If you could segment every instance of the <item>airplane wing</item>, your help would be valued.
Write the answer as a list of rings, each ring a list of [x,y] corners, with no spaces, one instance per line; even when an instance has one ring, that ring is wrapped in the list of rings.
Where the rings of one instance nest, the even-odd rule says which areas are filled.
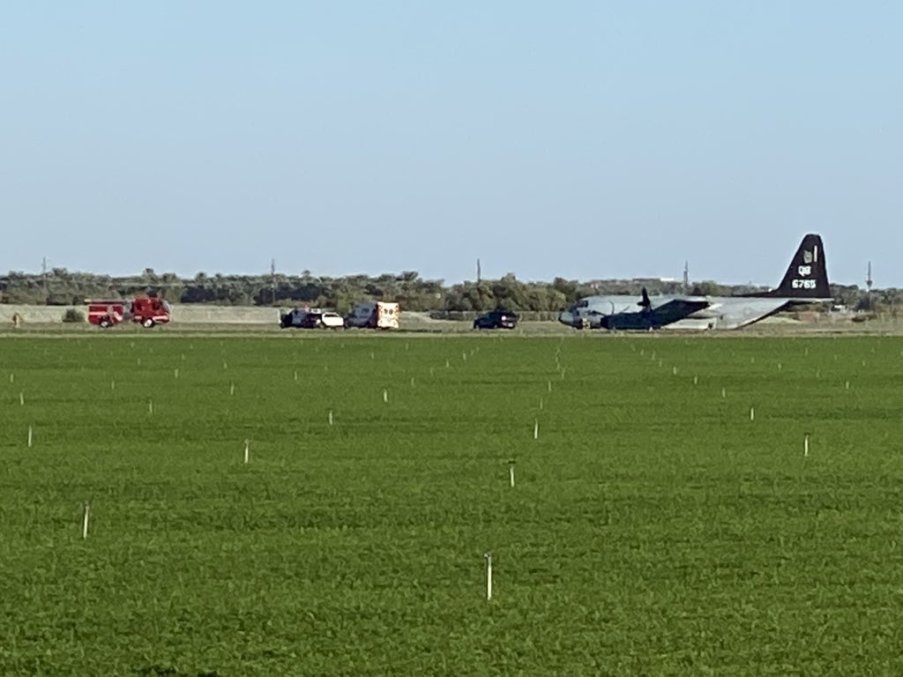
[[[700,310],[707,308],[711,305],[709,300],[703,297],[672,297],[652,300],[643,288],[642,300],[637,304],[643,309],[636,311],[627,310],[601,316],[599,326],[611,330],[623,329],[628,330],[646,330],[659,328],[671,324],[687,317]]]
[[[703,297],[674,297],[663,303],[654,307],[651,311],[654,315],[656,325],[663,326],[685,318],[700,310],[707,308],[711,305],[710,301]]]

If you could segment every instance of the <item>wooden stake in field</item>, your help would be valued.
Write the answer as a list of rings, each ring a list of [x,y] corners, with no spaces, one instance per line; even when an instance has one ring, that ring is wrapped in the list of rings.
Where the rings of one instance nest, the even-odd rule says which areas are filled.
[[[543,410],[544,406],[544,403],[543,398],[540,398],[539,403],[539,409],[542,410]]]
[[[90,505],[88,501],[85,501],[83,505],[82,535],[83,539],[87,539],[88,535],[90,514]]]
[[[153,402],[154,401],[150,400],[148,402],[148,411],[149,415],[153,415],[154,411]]]
[[[235,385],[233,381],[231,384],[230,382],[230,396],[233,396],[235,392]]]
[[[509,475],[510,487],[513,488],[515,487],[515,460],[509,460]]]
[[[547,386],[547,390],[550,394],[552,391],[552,384],[551,380],[549,380]]]
[[[851,382],[847,381],[845,383],[845,389],[848,390],[850,389],[850,383]]]
[[[177,379],[179,378],[179,370],[180,369],[176,368],[174,370],[174,378]]]
[[[388,403],[388,393],[387,389],[384,389],[383,392],[383,399],[384,403]]]
[[[331,427],[332,426],[334,422],[333,415],[333,411],[329,409],[328,416],[328,423]]]
[[[33,442],[33,429],[31,425],[29,425],[27,432],[27,447],[31,449]]]
[[[294,377],[294,381],[298,382],[298,374],[297,370],[295,370],[293,376]]]
[[[244,463],[247,464],[249,463],[249,450],[250,442],[247,438],[245,441],[244,456]]]
[[[486,561],[486,597],[489,602],[492,598],[492,555],[489,551],[483,554]]]
[[[24,398],[24,392],[20,392],[20,399],[19,397],[20,402],[20,406],[24,406],[25,403]]]
[[[415,383],[415,378],[412,376],[410,379],[410,383],[411,387],[414,387]]]
[[[533,439],[536,440],[538,439],[539,429],[539,427],[538,420],[535,420],[534,424],[533,435]]]
[[[693,380],[693,384],[696,385],[698,384],[698,376],[696,375],[694,375]]]
[[[806,432],[805,434],[804,432],[804,457],[808,457],[809,453],[809,451],[810,433]]]
[[[721,395],[722,399],[725,399],[726,397],[726,390],[723,386],[721,390]]]
[[[755,419],[755,414],[754,407],[750,407],[750,410],[749,415],[750,421],[754,421]]]

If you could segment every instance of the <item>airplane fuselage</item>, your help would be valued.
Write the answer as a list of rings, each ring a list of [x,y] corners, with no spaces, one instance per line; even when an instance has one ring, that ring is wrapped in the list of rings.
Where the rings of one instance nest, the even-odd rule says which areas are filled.
[[[765,318],[787,307],[802,304],[820,303],[831,300],[822,240],[818,234],[810,233],[804,236],[778,287],[770,291],[747,296],[687,296],[677,295],[650,297],[644,287],[640,299],[631,295],[592,296],[581,299],[573,306],[560,314],[559,319],[562,323],[579,328],[603,328],[611,330],[648,330],[666,327],[702,329],[734,329],[743,327]]]
[[[796,298],[740,297],[696,297],[656,296],[650,297],[651,304],[648,315],[640,310],[636,296],[624,295],[584,297],[574,306],[560,314],[559,321],[570,326],[593,328],[603,327],[603,318],[621,318],[622,324],[613,328],[630,329],[639,329],[664,327],[676,329],[734,329],[743,327],[765,318],[789,306],[817,302],[812,299]],[[656,308],[660,308],[676,300],[705,302],[705,306],[669,321],[667,317],[656,320]]]

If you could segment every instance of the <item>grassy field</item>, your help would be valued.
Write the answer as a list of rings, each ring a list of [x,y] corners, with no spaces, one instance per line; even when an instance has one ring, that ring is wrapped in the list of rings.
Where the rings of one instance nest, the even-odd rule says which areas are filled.
[[[785,338],[638,336],[517,337],[513,336],[424,337],[347,335],[197,336],[160,333],[2,337],[0,345],[0,673],[61,675],[592,674],[903,674],[903,460],[900,433],[903,375],[903,338]],[[486,600],[485,552],[493,554],[494,595]],[[83,504],[90,501],[89,535],[82,539]],[[509,461],[515,461],[516,486],[510,487]]]

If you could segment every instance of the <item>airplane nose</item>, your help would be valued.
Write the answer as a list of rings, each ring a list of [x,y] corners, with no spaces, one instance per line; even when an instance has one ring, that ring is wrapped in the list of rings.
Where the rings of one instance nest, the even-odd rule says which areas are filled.
[[[575,326],[575,319],[573,313],[567,310],[564,310],[559,315],[559,322],[572,327]]]

